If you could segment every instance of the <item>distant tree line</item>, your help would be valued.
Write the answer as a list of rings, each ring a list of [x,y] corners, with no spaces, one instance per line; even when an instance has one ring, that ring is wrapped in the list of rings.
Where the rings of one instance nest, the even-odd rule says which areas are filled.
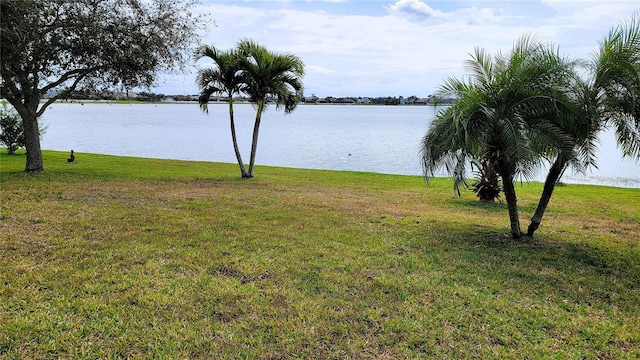
[[[425,98],[420,98],[414,95],[406,98],[402,96],[394,97],[389,96],[385,97],[335,97],[331,96],[323,97],[319,97],[312,95],[303,99],[303,102],[309,104],[348,104],[371,105],[433,105],[435,99],[430,95]],[[440,99],[439,103],[444,105],[453,103],[455,99],[451,98]]]
[[[168,99],[165,94],[149,92],[141,92],[137,93],[129,92],[122,92],[106,90],[103,91],[87,89],[77,89],[79,90],[68,91],[64,97],[59,98],[63,100],[132,100],[154,102],[162,101]],[[44,97],[46,98],[57,97],[59,92],[55,91],[51,91]]]
[[[394,97],[389,96],[385,97],[335,97],[333,96],[321,97],[314,95],[301,98],[301,102],[307,104],[347,104],[370,105],[433,105],[435,98],[430,95],[425,98],[420,98],[416,96],[411,96],[406,98],[402,96]],[[222,95],[212,95],[208,101],[228,102],[228,96]],[[251,102],[247,96],[233,96],[233,102]],[[455,98],[448,98],[446,99],[439,99],[439,104],[444,105],[450,104],[454,102]],[[169,96],[176,100],[184,101],[187,97],[193,100],[198,100],[193,96],[182,96]],[[267,102],[272,103],[276,101],[276,98],[268,97]]]
[[[102,91],[98,90],[81,89],[68,92],[64,100],[134,100],[146,102],[156,102],[163,101],[168,99],[176,101],[198,101],[198,95],[167,95],[159,93],[148,92],[130,93],[106,90]],[[331,96],[323,97],[318,97],[314,95],[309,97],[305,97],[301,99],[301,103],[312,104],[348,104],[371,105],[433,105],[435,98],[430,95],[425,98],[420,98],[416,96],[405,97],[401,96],[395,97],[335,97]],[[213,95],[209,99],[209,101],[228,102],[228,97]],[[250,98],[245,96],[234,96],[233,102],[250,102]],[[450,98],[448,99],[440,99],[439,104],[452,104],[456,99]],[[267,103],[274,103],[277,99],[271,97],[267,98]],[[56,95],[56,92],[51,92],[50,96]]]

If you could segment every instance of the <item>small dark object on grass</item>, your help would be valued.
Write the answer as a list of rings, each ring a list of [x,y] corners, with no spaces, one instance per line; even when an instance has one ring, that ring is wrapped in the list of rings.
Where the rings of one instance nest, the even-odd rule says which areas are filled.
[[[69,162],[74,162],[75,158],[74,152],[75,151],[71,150],[70,157],[66,160]]]

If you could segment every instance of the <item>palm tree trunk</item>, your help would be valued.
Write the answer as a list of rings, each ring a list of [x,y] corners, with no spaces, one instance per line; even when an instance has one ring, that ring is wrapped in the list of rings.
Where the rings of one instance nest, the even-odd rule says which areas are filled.
[[[236,133],[235,126],[233,106],[232,94],[229,94],[229,107],[230,125],[232,138],[234,149],[238,164],[240,168],[242,178],[248,177],[242,159],[238,146]]]
[[[552,165],[546,178],[543,190],[537,207],[527,231],[527,236],[532,237],[534,233],[540,225],[542,218],[550,200],[556,184],[562,174],[566,164],[562,156],[559,156]]]
[[[253,177],[253,167],[255,162],[255,158],[257,146],[259,130],[260,123],[263,110],[264,106],[264,100],[259,100],[257,103],[257,109],[255,122],[254,126],[251,151],[249,168],[247,176],[249,178]]]
[[[501,174],[503,179],[503,185],[505,197],[507,203],[511,227],[511,233],[513,238],[517,239],[521,238],[522,234],[520,227],[518,211],[517,204],[517,198],[512,174],[507,175]]]

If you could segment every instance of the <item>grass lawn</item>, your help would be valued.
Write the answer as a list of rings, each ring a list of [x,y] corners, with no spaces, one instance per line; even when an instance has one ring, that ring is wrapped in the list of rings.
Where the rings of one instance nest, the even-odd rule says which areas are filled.
[[[255,179],[241,180],[237,165],[76,154],[76,163],[66,163],[67,153],[44,151],[46,173],[35,176],[24,174],[25,152],[9,157],[3,149],[0,164],[0,358],[174,358],[243,359],[316,358],[320,359],[477,358],[638,359],[640,351],[640,190],[581,185],[558,186],[535,240],[521,244],[510,239],[507,206],[479,204],[470,191],[455,197],[450,179],[435,179],[428,187],[420,177],[365,173],[257,167]],[[542,188],[539,182],[517,186],[523,228],[527,226]]]

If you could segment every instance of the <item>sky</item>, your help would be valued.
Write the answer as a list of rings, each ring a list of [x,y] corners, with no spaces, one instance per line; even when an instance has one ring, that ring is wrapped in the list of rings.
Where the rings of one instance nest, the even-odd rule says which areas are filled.
[[[238,0],[232,1],[202,0],[197,11],[207,17],[208,27],[201,34],[201,42],[225,50],[233,48],[239,40],[249,38],[276,52],[293,54],[301,58],[305,65],[304,90],[305,96],[365,97],[408,96],[426,97],[435,92],[446,78],[465,79],[464,63],[477,46],[491,53],[508,52],[521,35],[532,35],[557,46],[561,54],[571,58],[589,59],[612,27],[628,19],[635,13],[640,16],[640,1],[577,1],[555,0],[520,1],[516,0],[488,1],[371,0],[367,1],[347,0]],[[152,91],[169,95],[198,94],[195,80],[197,69],[208,65],[202,60],[182,74],[163,75],[158,86]]]

